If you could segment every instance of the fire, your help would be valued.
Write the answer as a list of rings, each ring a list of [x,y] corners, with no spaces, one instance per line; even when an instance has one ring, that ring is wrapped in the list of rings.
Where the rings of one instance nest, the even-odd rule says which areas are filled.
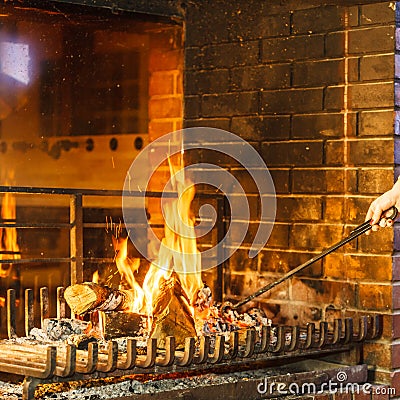
[[[142,288],[136,281],[134,274],[140,264],[138,259],[132,262],[127,255],[127,239],[118,241],[114,239],[114,244],[116,251],[116,263],[122,279],[130,286],[134,293],[132,303],[131,312],[142,313],[152,316],[154,304],[161,284],[172,276],[174,271],[177,275],[184,291],[192,305],[196,302],[198,293],[204,286],[201,277],[201,255],[197,248],[194,225],[195,221],[191,211],[191,206],[195,193],[194,185],[187,179],[184,172],[182,158],[178,165],[174,165],[171,158],[168,158],[172,189],[177,193],[177,198],[166,200],[164,206],[164,234],[157,258],[151,265],[145,277]],[[193,307],[190,308],[193,314]]]
[[[0,227],[0,260],[15,259],[20,259],[20,251],[17,240],[17,232],[16,228],[10,227]],[[1,220],[11,222],[16,220],[16,201],[14,196],[9,193],[5,193],[1,205]],[[9,276],[11,271],[10,267],[4,269],[4,265],[10,265],[8,264],[1,264],[0,273],[0,278],[5,278]]]

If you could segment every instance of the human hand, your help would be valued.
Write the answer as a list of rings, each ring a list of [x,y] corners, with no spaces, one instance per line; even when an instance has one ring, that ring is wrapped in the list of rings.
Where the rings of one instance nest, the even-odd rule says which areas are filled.
[[[398,209],[400,209],[400,181],[398,180],[391,189],[380,196],[371,203],[369,208],[367,212],[365,220],[369,221],[370,219],[372,227],[371,230],[376,231],[380,228],[389,227],[393,226],[394,220],[389,218],[393,212],[389,209],[394,206]],[[369,234],[369,231],[366,233]]]

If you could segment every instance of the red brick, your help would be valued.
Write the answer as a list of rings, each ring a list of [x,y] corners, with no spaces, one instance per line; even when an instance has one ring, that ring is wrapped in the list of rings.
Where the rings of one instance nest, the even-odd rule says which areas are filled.
[[[374,194],[379,195],[385,192],[390,189],[393,185],[394,177],[393,169],[389,168],[390,169],[379,168],[381,169],[364,169],[358,171],[358,189],[359,193],[366,194]]]
[[[307,322],[319,322],[322,317],[322,309],[317,306],[309,304],[305,302],[297,303],[290,301],[277,304],[273,298],[272,299],[271,303],[264,301],[260,302],[260,306],[273,321],[273,323],[279,324],[294,325],[302,324],[303,325]]]
[[[375,84],[366,84],[350,85],[348,95],[349,99],[348,106],[353,109],[365,109],[379,107],[394,107],[393,83],[377,83]]]
[[[230,278],[229,287],[227,288],[228,294],[243,297],[247,296],[253,293],[260,288],[275,280],[277,278],[268,277],[264,277],[255,272],[251,273],[247,270],[245,274],[232,274]],[[266,293],[258,297],[258,301],[265,300],[271,298],[280,300],[284,300],[289,297],[288,293],[289,291],[288,282],[284,282]]]
[[[186,121],[186,119],[199,118],[200,116],[200,112],[201,100],[200,96],[185,96],[184,101],[184,115]]]
[[[389,400],[390,398],[390,396],[388,392],[387,391],[388,387],[383,385],[377,385],[374,385],[372,389],[372,395],[371,399],[374,400]]]
[[[342,307],[350,308],[356,306],[356,295],[355,284],[348,282],[326,281],[307,279],[302,279],[292,278],[292,300],[299,301],[305,301],[311,304],[329,304],[339,308]]]
[[[361,6],[360,19],[360,23],[363,25],[367,25],[389,23],[395,23],[395,10],[386,3],[378,3],[376,4],[366,4]]]
[[[254,92],[245,92],[241,93],[235,93],[212,95],[204,95],[202,98],[202,116],[207,117],[233,116],[256,113],[258,109],[258,94]]]
[[[394,50],[394,26],[375,26],[377,27],[359,30],[354,30],[349,32],[349,54],[362,54],[376,52],[389,52]]]
[[[394,145],[392,138],[387,140],[381,138],[376,140],[370,139],[349,141],[349,163],[357,165],[369,165],[378,164],[380,165],[393,163]]]
[[[360,81],[376,80],[393,79],[394,73],[394,55],[373,55],[371,56],[367,56],[361,57],[360,62]]]
[[[370,204],[376,197],[349,197],[345,199],[345,215],[344,220],[349,224],[354,224],[356,228],[356,226],[364,222],[366,214]]]
[[[344,118],[343,114],[337,113],[314,113],[312,114],[303,114],[293,115],[292,120],[292,138],[299,139],[311,138],[316,139],[320,137],[325,138],[338,138],[344,136]]]
[[[391,281],[391,256],[372,256],[367,254],[355,255],[346,255],[339,253],[333,253],[324,258],[324,272],[327,277],[339,279],[344,278],[351,280],[367,280],[379,282],[387,282]]]
[[[150,119],[173,118],[178,118],[182,116],[182,98],[179,96],[173,96],[175,97],[155,98],[150,99],[149,104],[149,115]]]
[[[261,93],[261,112],[265,114],[280,113],[290,113],[294,112],[298,113],[305,112],[315,112],[323,110],[323,92],[322,88],[296,88],[298,89],[278,90],[266,90]]]
[[[324,212],[323,219],[326,221],[343,221],[345,218],[344,207],[345,203],[345,199],[342,197],[336,197],[330,195],[326,197],[325,202]]]
[[[345,25],[345,8],[334,6],[325,6],[321,7],[297,11],[294,11],[293,16],[293,30],[294,34],[303,33],[324,32],[336,30],[341,30]]]
[[[344,60],[326,60],[318,61],[312,60],[314,61],[299,63],[294,63],[293,68],[293,86],[300,86],[304,87],[311,86],[323,86],[344,83]]]
[[[282,168],[283,169],[269,169],[269,171],[273,180],[275,186],[275,190],[277,194],[288,193],[290,193],[289,192],[290,170]]]
[[[327,140],[325,144],[325,165],[331,166],[336,166],[343,165],[345,160],[344,146],[344,142],[341,140],[337,140],[331,141]]]
[[[363,235],[359,237],[358,242],[359,250],[368,253],[381,254],[385,254],[389,256],[393,251],[393,229],[381,229],[377,232],[373,232],[369,235]]]
[[[323,35],[307,35],[301,36],[280,38],[264,39],[262,42],[262,62],[281,61],[295,59],[312,59],[320,57],[323,57],[324,51],[324,39]]]
[[[320,220],[322,213],[322,201],[320,198],[316,198],[308,197],[310,198],[294,197],[278,197],[277,203],[276,221],[301,221]]]
[[[353,397],[352,400],[370,400],[371,398],[371,394],[369,393],[363,393],[362,388],[359,393],[353,393]]]
[[[231,132],[238,134],[241,137],[246,140],[254,140],[258,141],[289,139],[290,133],[290,116],[245,116],[243,117],[233,117],[232,119]]]
[[[257,65],[259,58],[259,42],[256,40],[254,41],[225,43],[221,43],[204,47],[197,57],[197,66],[202,69],[217,68],[230,68],[240,66],[253,65]]]
[[[152,141],[161,136],[174,131],[174,127],[173,122],[169,121],[150,121],[149,124],[149,140]]]
[[[185,94],[190,94],[217,93],[224,93],[230,91],[230,86],[229,71],[226,69],[216,70],[214,69],[210,71],[186,71],[185,76]]]
[[[319,165],[322,163],[323,155],[323,150],[322,152],[323,145],[322,141],[314,142],[316,141],[310,141],[284,142],[278,142],[262,143],[261,150],[261,154],[268,167],[269,166],[276,166],[280,165],[285,166],[289,165],[298,166],[306,166]]]
[[[400,308],[400,286],[398,283],[394,283],[392,288],[393,294],[393,309],[395,310],[399,310]]]
[[[364,111],[359,113],[360,122],[359,123],[359,136],[379,136],[383,135],[392,136],[393,134],[394,113],[393,110],[383,110],[381,111]]]
[[[333,399],[336,400],[352,400],[352,394],[350,393],[336,393],[333,395]]]
[[[338,193],[342,193],[344,189],[344,171],[339,169],[335,170],[309,169],[299,170],[294,169],[292,173],[292,187],[293,193],[310,193],[312,194],[325,193],[329,192],[331,194]]]
[[[149,84],[149,96],[158,95],[169,95],[174,94],[174,89],[175,77],[173,72],[167,72],[161,71],[163,72],[157,72],[153,73],[150,77]]]
[[[370,365],[379,365],[383,369],[392,369],[391,352],[391,347],[388,342],[382,343],[374,341],[376,342],[368,342],[364,344],[364,362]]]
[[[266,89],[281,89],[290,87],[291,69],[291,65],[288,63],[284,64],[277,64],[267,65],[235,68],[231,70],[231,81],[233,90],[241,90],[239,91]]]
[[[359,289],[359,307],[363,309],[379,311],[386,311],[391,309],[392,305],[392,287],[389,285],[383,285],[376,283],[366,284],[368,283],[361,283],[358,285]]]
[[[263,251],[260,254],[260,270],[266,276],[269,274],[276,276],[275,274],[283,274],[288,272],[295,267],[302,264],[310,259],[313,255],[298,251],[289,250],[291,251],[277,250],[272,249]],[[297,273],[297,276],[317,277],[321,277],[321,261],[318,261],[309,267]]]
[[[400,257],[398,254],[394,254],[392,257],[393,265],[393,281],[400,281]]]
[[[181,68],[183,64],[183,50],[175,50],[166,52],[164,49],[159,51],[152,51],[150,55],[149,64],[149,71],[153,72],[156,71],[160,71],[175,70]]]

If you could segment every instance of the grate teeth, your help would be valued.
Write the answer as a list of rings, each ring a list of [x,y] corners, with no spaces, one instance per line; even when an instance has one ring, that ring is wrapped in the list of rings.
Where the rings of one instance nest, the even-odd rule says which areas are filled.
[[[245,364],[259,360],[274,363],[274,360],[293,360],[299,356],[313,355],[313,357],[358,346],[364,341],[379,338],[383,330],[383,315],[361,316],[355,323],[354,318],[336,319],[330,324],[324,321],[318,324],[308,323],[305,327],[280,325],[274,326],[264,326],[259,330],[252,328],[242,331],[230,332],[229,342],[223,334],[214,337],[204,336],[199,338],[189,337],[185,339],[184,349],[176,349],[176,338],[172,336],[166,337],[164,350],[157,349],[157,339],[151,338],[147,340],[145,355],[137,355],[137,341],[133,338],[126,338],[126,351],[118,353],[118,343],[114,340],[108,341],[105,349],[100,349],[97,343],[89,342],[87,350],[79,350],[75,346],[62,344],[58,347],[46,345],[35,346],[28,342],[21,344],[10,345],[9,341],[0,341],[0,372],[26,376],[27,383],[32,378],[43,381],[52,381],[58,377],[71,380],[83,375],[87,376],[100,373],[116,376],[138,373],[148,373],[166,371],[183,371],[197,369],[207,369],[220,366]],[[9,289],[7,299],[7,324],[10,338],[16,338],[15,316],[17,311],[15,291]],[[29,332],[33,325],[32,313],[33,305],[33,292],[29,289],[25,289],[25,331]],[[48,316],[48,290],[43,288],[40,292],[41,321]],[[63,288],[57,288],[57,317],[63,317],[68,311],[62,299]]]

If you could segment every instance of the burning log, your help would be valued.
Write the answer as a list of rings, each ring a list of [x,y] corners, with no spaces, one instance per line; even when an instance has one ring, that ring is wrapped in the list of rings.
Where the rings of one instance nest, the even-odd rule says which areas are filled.
[[[104,339],[109,340],[109,339],[127,336],[144,336],[145,332],[147,328],[147,316],[139,314],[130,312],[116,311],[108,311],[106,312],[100,312],[100,317],[102,321]]]
[[[128,311],[133,303],[134,295],[133,290],[114,289],[91,282],[84,282],[84,283],[72,285],[67,288],[64,293],[64,297],[74,314],[81,315],[93,310],[106,311]]]
[[[195,327],[195,323],[189,305],[189,300],[183,289],[176,273],[173,273],[170,278],[164,281],[161,285],[157,296],[153,304],[153,324],[151,332],[151,337],[158,339],[158,347],[165,347],[165,341],[167,336],[174,336],[176,340],[176,346],[184,346],[185,338],[197,336]]]

